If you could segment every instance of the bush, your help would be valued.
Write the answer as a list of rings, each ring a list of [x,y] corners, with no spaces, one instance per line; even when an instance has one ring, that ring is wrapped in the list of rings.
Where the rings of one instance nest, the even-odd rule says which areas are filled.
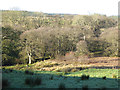
[[[66,76],[64,76],[64,79],[69,78]]]
[[[89,79],[89,75],[87,75],[86,78]]]
[[[10,69],[8,70],[11,72],[14,70]]]
[[[63,72],[59,69],[56,69],[58,70],[54,70],[57,72]]]
[[[117,78],[117,76],[113,74],[112,77],[113,78]]]
[[[67,73],[71,72],[72,68],[68,67],[65,68],[57,69],[54,71],[59,72],[63,72],[67,74]]]
[[[30,85],[32,81],[32,79],[30,78],[26,78],[25,80],[25,84],[28,85]]]
[[[89,75],[82,75],[81,78],[81,80],[88,80],[89,79]]]
[[[90,62],[90,61],[87,55],[86,56],[84,55],[80,56],[79,56],[77,60],[82,64],[89,64]]]
[[[34,83],[36,84],[34,85],[40,85],[41,83],[41,78],[36,78]]]
[[[70,73],[68,72],[63,72],[63,75],[68,74]]]
[[[72,69],[71,72],[75,72],[79,70],[76,69]]]
[[[26,70],[25,69],[25,74],[33,75],[35,73],[27,70]]]
[[[106,80],[106,76],[105,76],[103,77],[101,78],[105,80]]]
[[[53,75],[50,75],[52,76],[48,79],[53,80]]]
[[[13,71],[12,69],[3,69],[5,73],[9,73]]]
[[[86,85],[82,87],[82,90],[88,90],[88,86]]]
[[[25,79],[25,84],[28,85],[33,86],[40,85],[42,81],[41,78],[36,77],[38,78],[36,78],[30,77]]]
[[[49,65],[44,65],[44,67],[53,67],[53,64],[47,64]]]
[[[81,41],[79,42],[78,42],[76,46],[77,50],[75,53],[76,58],[77,57],[87,55],[89,54],[89,52],[87,48],[87,44],[86,41]]]
[[[2,68],[2,70],[5,70],[5,68]]]
[[[83,69],[82,67],[76,67],[76,69],[80,70],[84,70]]]
[[[60,77],[64,75],[64,73],[62,72],[60,73],[56,73],[56,75],[60,76]]]
[[[102,88],[99,89],[101,90],[106,90],[106,87],[102,87]]]
[[[64,67],[61,71],[66,73],[71,72],[72,69],[69,67],[65,68]]]
[[[66,88],[65,89],[65,84],[64,83],[60,83],[59,86],[59,90],[65,90]]]
[[[2,79],[2,86],[3,88],[7,88],[10,84],[8,81],[8,79]]]
[[[99,40],[95,39],[97,40],[87,40],[88,49],[91,54],[94,54],[92,55],[96,57],[97,56],[104,56],[105,54],[105,50],[109,47],[110,47],[111,44],[103,40]],[[107,53],[107,52],[106,51],[106,53]]]
[[[78,58],[75,57],[75,53],[71,51],[72,52],[66,53],[66,54],[64,58],[66,60],[74,60]]]
[[[78,78],[77,80],[78,84],[80,82],[80,78]],[[75,76],[74,77],[75,79]]]

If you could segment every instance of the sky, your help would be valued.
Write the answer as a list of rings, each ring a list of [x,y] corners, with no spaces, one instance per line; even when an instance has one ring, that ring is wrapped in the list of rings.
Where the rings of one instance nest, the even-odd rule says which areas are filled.
[[[108,15],[106,16],[118,15],[118,4],[119,0],[1,0],[0,3],[0,10],[8,10],[15,9],[20,10],[33,11],[37,11],[47,13],[58,13],[73,14],[88,15],[95,14],[93,13]]]

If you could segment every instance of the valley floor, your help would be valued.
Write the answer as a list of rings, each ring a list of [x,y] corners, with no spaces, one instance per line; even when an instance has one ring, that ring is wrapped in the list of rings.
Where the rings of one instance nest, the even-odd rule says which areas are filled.
[[[106,88],[118,88],[120,81],[119,71],[120,69],[117,67],[116,67],[118,60],[117,58],[107,58],[103,57],[105,58],[95,58],[89,61],[92,61],[88,64],[81,64],[77,63],[71,64],[73,63],[67,63],[67,61],[62,60],[64,61],[59,62],[55,60],[48,60],[34,63],[34,64],[28,66],[26,65],[7,66],[3,67],[3,70],[2,75],[3,79],[7,79],[10,84],[9,84],[8,88],[22,88],[20,87],[27,88],[59,88],[59,86],[62,82],[64,84],[65,88],[81,88],[85,87],[92,88],[97,88],[101,89]],[[25,84],[25,79],[28,78],[35,79],[33,78],[40,77],[41,79],[41,84],[39,85],[34,86],[28,85]],[[89,75],[89,79],[82,79],[82,75]],[[31,71],[33,74],[26,73],[25,74],[26,70]],[[104,65],[100,64],[101,65],[94,64],[96,63],[105,63]],[[106,67],[104,68],[97,68],[99,67]],[[106,79],[102,78],[105,77],[106,77]],[[109,64],[107,63],[109,60]],[[112,62],[113,60],[113,64]],[[110,68],[111,67],[113,68]]]

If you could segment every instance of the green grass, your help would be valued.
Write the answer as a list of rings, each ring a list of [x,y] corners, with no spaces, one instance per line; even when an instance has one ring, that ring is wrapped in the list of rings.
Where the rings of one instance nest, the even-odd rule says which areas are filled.
[[[72,72],[66,76],[78,76],[78,77],[84,74],[86,75],[90,75],[90,77],[100,77],[100,78],[104,76],[106,76],[108,78],[112,78],[112,76],[113,74],[117,76],[118,78],[118,69],[87,69],[80,71],[76,72]]]
[[[59,88],[60,82],[62,81],[66,85],[65,88],[67,88],[71,87],[72,88],[77,87],[79,88],[85,85],[88,85],[88,87],[97,87],[95,88],[100,87],[98,88],[107,87],[118,87],[118,82],[116,78],[120,77],[118,76],[118,72],[120,69],[86,69],[78,71],[73,72],[69,72],[67,73],[63,71],[64,72],[50,71],[36,71],[34,65],[35,64],[32,64],[28,66],[26,65],[21,65],[9,66],[5,66],[4,68],[9,70],[10,69],[15,69],[11,72],[5,73],[3,73],[3,78],[5,78],[9,80],[10,82],[10,87],[19,88],[23,87],[26,88],[30,88],[32,85],[27,85],[27,83],[29,84],[29,80],[28,80],[25,85],[25,82],[26,78],[30,77],[34,78],[37,77],[41,77],[42,81],[43,82],[39,85],[36,85],[32,88],[40,88],[44,87],[51,88]],[[89,75],[89,79],[83,80],[81,80],[81,76],[83,75],[87,75],[85,76]],[[30,72],[34,72],[34,74],[33,75],[25,74],[25,70],[29,70]],[[102,79],[102,77],[103,77],[106,76],[106,80]],[[51,76],[55,77],[51,79]],[[112,77],[114,76],[115,78]],[[37,67],[39,67],[38,65]],[[31,68],[33,69],[30,69]]]
[[[25,72],[21,70],[20,71],[20,72],[16,70],[17,71],[13,70],[15,71],[8,73],[3,73],[3,78],[5,78],[9,80],[11,85],[10,86],[15,88],[19,88],[23,87],[27,88],[31,87],[31,83],[30,85],[25,84],[25,82],[26,78],[30,77],[32,78],[41,77],[42,81],[42,84],[33,86],[36,88],[48,87],[49,88],[55,87],[55,88],[59,87],[60,82],[63,81],[65,83],[66,87],[66,88],[71,87],[71,88],[74,87],[79,86],[77,87],[82,87],[82,85],[85,86],[83,85],[88,85],[90,87],[98,87],[100,88],[107,85],[107,87],[117,87],[117,81],[114,79],[112,79],[112,74],[116,75],[118,78],[118,70],[116,69],[85,69],[87,70],[83,70],[78,72],[72,72],[65,74],[64,72],[48,71],[33,71],[34,73],[33,75],[25,74]],[[86,80],[81,80],[80,76],[85,75],[83,74],[91,76],[90,77],[90,79]],[[107,78],[106,80],[101,79],[103,78],[101,77],[106,76]],[[50,79],[51,77],[52,74],[54,78],[52,79]],[[79,79],[79,82],[76,81]],[[111,80],[109,79],[108,78],[111,78]],[[100,79],[97,78],[102,78]],[[28,81],[27,83],[29,83]],[[68,78],[65,78],[66,77]],[[91,78],[92,77],[94,78]]]
[[[64,72],[60,72],[52,71],[34,71],[35,73],[42,74],[46,74],[59,75],[63,75],[64,77],[65,73]]]
[[[86,70],[82,70],[80,71],[67,73],[63,72],[49,71],[36,71],[32,70],[30,71],[34,71],[34,73],[49,74],[59,75],[70,76],[78,76],[79,77],[83,75],[83,74],[88,75],[90,75],[90,77],[100,77],[100,78],[104,76],[106,76],[108,78],[113,78],[113,76],[114,74],[117,78],[118,76],[118,71],[120,70],[116,69],[84,69]],[[21,68],[18,70],[22,71],[25,71],[26,69],[26,65],[17,65],[13,66],[5,66],[5,69],[16,69]],[[34,65],[30,65],[28,69],[32,66]]]

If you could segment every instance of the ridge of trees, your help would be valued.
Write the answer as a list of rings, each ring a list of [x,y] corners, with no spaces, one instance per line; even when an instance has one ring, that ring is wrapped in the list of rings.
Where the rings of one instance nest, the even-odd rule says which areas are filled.
[[[75,52],[76,57],[80,56],[81,55],[87,55],[91,57],[94,56],[115,56],[119,55],[117,54],[118,48],[117,50],[118,42],[118,37],[114,36],[118,34],[117,31],[118,29],[116,28],[118,23],[116,19],[112,17],[108,17],[104,15],[95,14],[93,15],[52,15],[41,13],[34,12],[20,11],[2,11],[2,20],[3,18],[2,25],[2,30],[3,34],[2,35],[2,64],[5,65],[11,65],[19,63],[28,63],[30,64],[38,59],[43,60],[47,58],[55,59],[58,56],[63,56],[67,53],[72,52],[70,51]],[[115,35],[110,35],[114,32]]]

